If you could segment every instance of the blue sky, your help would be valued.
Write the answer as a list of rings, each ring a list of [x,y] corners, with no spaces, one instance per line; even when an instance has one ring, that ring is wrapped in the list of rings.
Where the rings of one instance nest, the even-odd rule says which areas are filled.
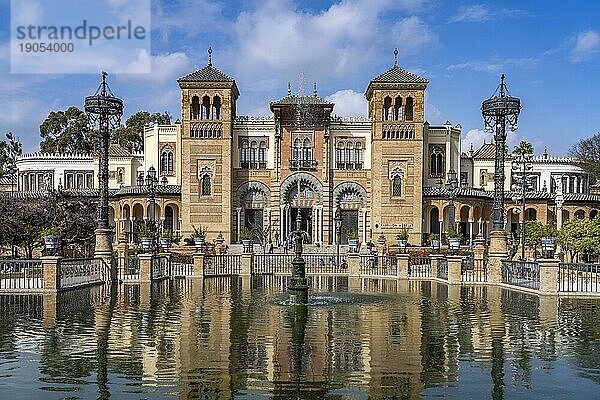
[[[139,110],[168,111],[176,118],[181,114],[176,78],[206,65],[208,47],[213,46],[213,64],[236,79],[241,92],[237,110],[239,115],[268,115],[268,102],[286,95],[288,80],[297,88],[300,74],[304,76],[307,91],[312,91],[312,83],[317,82],[319,95],[336,102],[335,112],[342,115],[365,115],[367,107],[363,94],[369,80],[393,66],[393,48],[399,48],[399,66],[431,80],[426,95],[426,119],[435,124],[449,122],[463,125],[463,151],[471,144],[478,146],[484,138],[480,109],[481,101],[490,96],[496,87],[501,73],[505,73],[510,93],[521,98],[523,107],[518,131],[509,137],[512,145],[522,139],[531,141],[539,154],[546,145],[552,154],[566,154],[571,144],[600,132],[600,21],[600,2],[579,0],[576,5],[555,1],[506,1],[500,2],[421,0],[325,1],[266,0],[262,1],[152,0],[152,74],[112,74],[109,79],[114,92],[125,100],[126,116]],[[0,133],[11,131],[20,137],[26,151],[38,150],[39,126],[48,112],[74,105],[82,107],[83,98],[96,90],[99,74],[11,74],[9,64],[10,0],[0,0]],[[98,72],[103,68],[104,60],[98,56]],[[117,3],[124,0],[96,0]]]

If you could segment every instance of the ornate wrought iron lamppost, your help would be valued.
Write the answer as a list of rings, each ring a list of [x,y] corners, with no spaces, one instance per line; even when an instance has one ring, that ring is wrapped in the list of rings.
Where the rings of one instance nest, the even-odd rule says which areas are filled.
[[[156,176],[156,170],[152,165],[148,170],[145,179],[146,188],[148,195],[149,205],[150,207],[149,212],[150,216],[149,221],[154,227],[156,220],[155,210],[156,206],[156,187],[158,180]]]
[[[518,159],[513,162],[512,169],[512,175],[515,182],[511,189],[518,193],[511,199],[521,207],[513,209],[513,214],[521,214],[521,259],[525,261],[525,197],[526,191],[532,189],[531,181],[529,181],[532,165],[530,161],[532,155],[521,155]]]
[[[107,73],[102,71],[102,81],[98,89],[94,95],[85,98],[85,110],[90,120],[93,129],[98,129],[100,135],[99,158],[99,170],[98,175],[99,185],[98,226],[95,232],[96,236],[95,257],[103,258],[110,266],[110,262],[112,255],[112,230],[109,225],[108,216],[108,181],[109,177],[108,158],[108,148],[110,136],[110,131],[119,125],[121,117],[123,113],[123,101],[113,95],[106,81]],[[116,269],[111,273],[116,275]]]
[[[449,250],[453,251],[457,251],[460,246],[460,239],[458,239],[455,218],[455,208],[454,201],[458,184],[457,174],[454,169],[450,169],[447,174],[446,188],[448,192],[449,201],[448,210],[448,215],[449,223],[448,230],[449,236],[448,238]]]
[[[494,196],[492,216],[492,231],[500,231],[504,230],[504,183],[505,179],[504,170],[504,163],[506,140],[506,125],[514,132],[518,127],[518,118],[521,110],[520,99],[516,97],[512,97],[508,91],[504,82],[505,74],[501,74],[501,82],[491,98],[483,101],[481,109],[484,120],[486,132],[495,132],[494,137],[496,150],[495,155],[494,184]]]

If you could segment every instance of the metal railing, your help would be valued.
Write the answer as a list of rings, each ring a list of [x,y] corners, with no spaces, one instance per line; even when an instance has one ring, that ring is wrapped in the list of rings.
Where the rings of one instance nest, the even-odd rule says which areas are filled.
[[[44,289],[43,272],[41,260],[0,260],[0,289]]]
[[[329,254],[309,253],[302,256],[305,262],[306,274],[341,274],[346,273],[348,269],[346,258],[339,256],[339,262],[336,255]],[[257,254],[253,256],[253,263],[252,274],[292,274],[292,262],[295,256],[292,254]]]
[[[565,292],[600,292],[600,264],[565,263],[560,263],[558,273],[558,290]]]
[[[388,276],[397,276],[397,259],[395,256],[371,255],[360,255],[360,268],[359,270],[361,275]]]
[[[95,258],[93,259],[62,259],[60,262],[60,273],[59,280],[61,288],[70,288],[74,287],[102,283],[110,281],[110,269],[102,259]]]
[[[188,256],[176,254],[171,254],[170,260],[171,264],[170,269],[172,277],[189,277],[193,276],[193,256]]]
[[[223,255],[204,255],[204,275],[208,276],[239,275],[241,271],[241,255],[234,255],[227,254]]]
[[[169,263],[167,257],[163,256],[152,256],[152,280],[166,278],[170,277],[169,268]]]
[[[448,260],[445,258],[438,258],[437,260],[436,273],[437,278],[443,279],[446,280],[448,279]]]
[[[462,259],[461,266],[461,281],[466,282],[487,282],[487,259],[475,259],[472,257],[466,257]]]
[[[408,273],[409,277],[431,277],[432,273],[431,272],[431,259],[428,257],[416,257],[410,256],[409,259]]]
[[[540,280],[539,265],[537,262],[521,261],[502,261],[502,282],[511,285],[534,289],[538,290],[540,285]]]
[[[118,279],[122,281],[136,281],[140,279],[140,259],[136,256],[128,256],[124,257],[118,257],[114,259],[117,264]]]

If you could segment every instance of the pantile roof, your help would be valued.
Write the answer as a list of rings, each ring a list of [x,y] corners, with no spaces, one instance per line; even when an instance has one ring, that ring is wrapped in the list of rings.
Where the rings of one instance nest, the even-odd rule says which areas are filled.
[[[178,82],[234,82],[234,79],[230,77],[215,67],[210,64],[202,68],[178,79]]]
[[[401,68],[395,63],[392,68],[385,72],[374,78],[371,82],[384,83],[428,83],[429,81],[412,73]]]

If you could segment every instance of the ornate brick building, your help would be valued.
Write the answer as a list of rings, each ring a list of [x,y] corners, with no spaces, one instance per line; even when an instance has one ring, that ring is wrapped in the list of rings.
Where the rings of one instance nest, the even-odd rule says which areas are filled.
[[[344,118],[335,116],[335,105],[320,97],[315,88],[312,94],[293,93],[289,85],[286,96],[270,103],[271,115],[263,117],[238,116],[236,105],[240,92],[235,81],[209,62],[205,67],[178,79],[181,95],[181,118],[176,124],[147,126],[144,133],[144,154],[132,154],[114,144],[110,149],[111,216],[118,236],[124,234],[134,240],[134,223],[151,217],[147,189],[140,180],[152,168],[157,171],[155,218],[167,230],[186,236],[196,227],[207,227],[209,241],[221,233],[229,243],[237,242],[242,228],[270,228],[271,237],[287,238],[293,229],[298,214],[311,242],[322,245],[346,242],[346,232],[356,230],[362,243],[384,236],[390,243],[404,226],[409,229],[411,244],[423,243],[428,233],[443,233],[448,231],[448,191],[439,184],[446,181],[449,169],[459,172],[460,187],[457,191],[455,217],[457,227],[467,239],[488,235],[493,191],[494,145],[486,144],[476,151],[462,152],[460,144],[461,126],[449,124],[433,126],[426,121],[424,94],[428,81],[396,65],[369,81],[365,94],[369,116]],[[536,186],[527,195],[526,218],[553,222],[560,226],[563,220],[574,217],[592,218],[600,207],[600,195],[590,194],[588,174],[571,159],[550,157],[545,154],[532,160]],[[91,155],[24,155],[18,163],[18,189],[24,191],[55,189],[82,190],[91,195],[90,185],[96,186],[97,163]],[[507,231],[516,231],[516,223],[510,177],[506,182],[507,199]],[[506,176],[511,177],[511,157],[507,156]],[[337,229],[334,218],[337,212],[341,217],[341,227]]]

